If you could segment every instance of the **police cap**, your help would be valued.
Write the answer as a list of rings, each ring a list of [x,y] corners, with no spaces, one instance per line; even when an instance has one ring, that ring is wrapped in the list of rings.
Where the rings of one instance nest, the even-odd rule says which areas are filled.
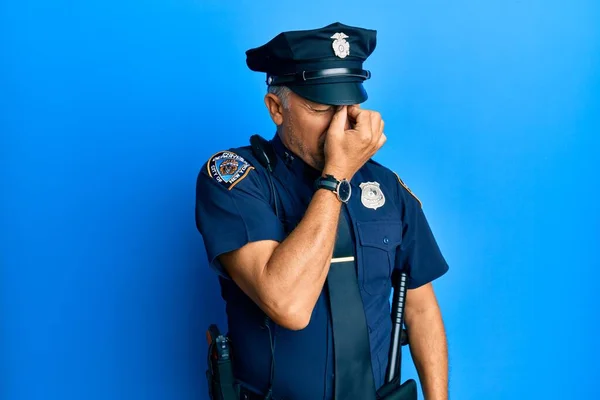
[[[266,83],[270,86],[284,85],[299,95],[317,103],[335,105],[348,105],[363,103],[368,97],[362,83],[371,77],[371,72],[363,69],[363,63],[376,48],[376,31],[345,25],[338,22],[318,29],[291,31],[280,33],[267,43],[259,47],[246,51],[247,63],[250,70],[267,73]]]

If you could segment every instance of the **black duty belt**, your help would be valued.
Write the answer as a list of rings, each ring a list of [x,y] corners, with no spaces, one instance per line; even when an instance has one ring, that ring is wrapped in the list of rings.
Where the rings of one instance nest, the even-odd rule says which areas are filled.
[[[358,285],[357,273],[351,229],[343,209],[339,219],[337,237],[334,248],[333,257],[327,279],[332,320],[335,365],[334,386],[334,400],[376,400],[376,392],[371,363],[370,347],[366,320],[363,304]]]

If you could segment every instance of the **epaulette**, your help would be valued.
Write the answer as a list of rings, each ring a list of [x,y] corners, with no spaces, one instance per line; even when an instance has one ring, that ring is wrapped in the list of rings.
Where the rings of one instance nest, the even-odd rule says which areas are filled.
[[[394,172],[400,184],[408,191],[411,196],[415,198],[421,207],[422,207],[422,203],[420,200],[412,191],[403,181],[396,172]]]

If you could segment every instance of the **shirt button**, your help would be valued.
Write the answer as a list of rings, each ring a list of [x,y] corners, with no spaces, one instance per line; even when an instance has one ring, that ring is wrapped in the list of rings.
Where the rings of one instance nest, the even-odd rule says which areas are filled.
[[[389,242],[389,240],[386,236],[383,240],[384,245],[385,244],[388,244]]]

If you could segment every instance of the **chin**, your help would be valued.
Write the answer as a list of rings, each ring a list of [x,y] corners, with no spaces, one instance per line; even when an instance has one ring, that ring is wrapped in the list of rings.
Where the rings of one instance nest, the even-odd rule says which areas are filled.
[[[315,159],[314,164],[315,169],[322,171],[324,168],[325,164],[324,160],[320,159]]]

